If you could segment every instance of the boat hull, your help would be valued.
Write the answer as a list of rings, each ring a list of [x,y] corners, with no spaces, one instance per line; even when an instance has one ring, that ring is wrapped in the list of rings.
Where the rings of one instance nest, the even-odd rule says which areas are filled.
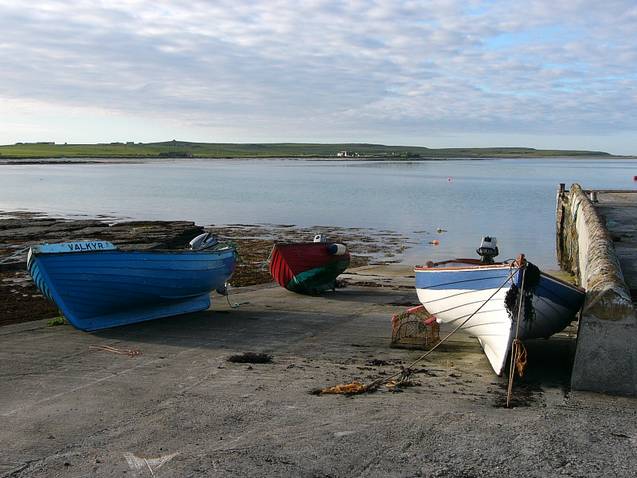
[[[585,299],[585,291],[542,272],[540,276],[539,282],[533,291],[532,299],[533,311],[532,315],[525,314],[524,320],[520,325],[520,335],[524,338],[546,338],[561,331],[571,323],[582,307]]]
[[[29,255],[28,269],[37,287],[50,299],[54,301],[66,319],[78,329],[91,331],[207,309],[210,305],[210,291],[222,288],[235,269],[235,253],[232,248],[219,251],[90,251],[62,253],[33,253]]]
[[[330,249],[331,243],[296,243],[294,244],[276,244],[273,249],[270,261],[270,272],[273,278],[283,287],[293,292],[309,294],[315,294],[335,287],[336,278],[348,268],[350,260],[350,254],[346,252],[342,254],[331,254]]]
[[[507,355],[516,332],[516,322],[521,299],[530,302],[521,308],[521,317],[518,335],[520,339],[544,338],[563,330],[575,317],[582,305],[585,297],[585,291],[540,272],[533,289],[527,288],[526,300],[519,292],[523,277],[522,270],[513,269],[508,265],[500,265],[439,268],[433,267],[415,268],[418,298],[431,314],[435,315],[440,322],[458,325],[465,321],[461,328],[478,339],[495,373],[500,375],[504,369]]]

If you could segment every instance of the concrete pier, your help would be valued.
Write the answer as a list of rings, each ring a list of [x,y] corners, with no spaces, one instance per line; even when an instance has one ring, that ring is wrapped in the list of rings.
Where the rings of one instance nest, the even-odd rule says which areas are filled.
[[[422,384],[395,394],[387,390],[355,397],[310,395],[310,389],[358,380],[364,382],[392,373],[419,356],[423,351],[390,348],[391,316],[418,301],[413,286],[386,286],[383,267],[349,270],[347,287],[318,297],[301,296],[269,284],[232,290],[230,301],[241,305],[231,309],[224,298],[214,295],[212,310],[92,333],[81,332],[68,325],[49,327],[44,320],[0,327],[0,476],[14,478],[63,477],[200,477],[291,476],[310,477],[371,476],[484,477],[507,476],[605,476],[632,477],[637,466],[637,424],[633,399],[567,391],[574,337],[567,331],[551,338],[527,344],[530,360],[524,379],[515,383],[513,409],[505,409],[506,379],[495,376],[476,339],[457,333],[421,365],[415,379]],[[227,362],[228,356],[248,351],[271,353],[272,363],[253,365]],[[140,356],[118,355],[98,348],[105,345],[142,351]],[[410,279],[411,268],[390,267],[386,277]]]
[[[633,237],[637,229],[637,193],[628,191],[586,191],[576,184],[568,191],[561,184],[557,198],[557,245],[558,259],[563,268],[575,274],[581,286],[587,290],[587,298],[579,325],[578,338],[571,383],[573,389],[630,395],[637,395],[637,317],[630,292],[637,287],[637,238]]]

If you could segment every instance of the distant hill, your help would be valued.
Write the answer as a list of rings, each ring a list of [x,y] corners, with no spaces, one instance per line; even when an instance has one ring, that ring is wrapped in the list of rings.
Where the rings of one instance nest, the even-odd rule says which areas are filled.
[[[331,144],[309,143],[258,143],[254,144],[234,143],[201,143],[178,141],[167,141],[154,143],[63,144],[41,143],[18,143],[14,145],[0,146],[0,159],[82,158],[164,158],[169,157],[186,158],[190,157],[201,158],[255,158],[282,157],[322,158],[401,159],[497,158],[552,157],[592,157],[614,157],[608,153],[597,151],[571,150],[542,150],[530,148],[504,147],[478,148],[448,148],[436,149],[412,146],[390,146],[378,144],[356,143]]]

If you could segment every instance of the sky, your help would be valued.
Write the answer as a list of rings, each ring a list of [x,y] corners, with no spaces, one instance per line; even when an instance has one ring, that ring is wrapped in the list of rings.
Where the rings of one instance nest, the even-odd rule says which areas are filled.
[[[107,0],[20,1],[0,0],[0,144],[34,141],[50,141],[76,143],[179,140],[213,142],[360,142],[437,147],[525,146],[543,148],[602,150],[617,154],[637,154],[637,4],[636,0],[500,1],[444,0],[414,1],[233,0],[176,2],[163,0]]]

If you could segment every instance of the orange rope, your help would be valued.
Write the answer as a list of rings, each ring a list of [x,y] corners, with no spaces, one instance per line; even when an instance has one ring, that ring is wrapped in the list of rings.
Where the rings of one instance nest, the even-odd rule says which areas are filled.
[[[97,350],[104,351],[121,355],[127,355],[131,357],[142,355],[141,351],[137,349],[119,349],[115,347],[106,345],[90,345],[88,350]]]
[[[507,397],[506,404],[507,408],[510,408],[510,404],[514,379],[514,374],[518,361],[517,362],[518,354],[518,350],[521,346],[524,350],[524,365],[522,368],[522,375],[526,366],[526,349],[521,345],[521,341],[519,339],[519,331],[522,314],[522,309],[524,301],[524,291],[526,267],[523,268],[520,291],[518,295],[519,300],[516,324],[516,332],[515,337],[512,343],[509,372],[509,378],[507,390]]]

